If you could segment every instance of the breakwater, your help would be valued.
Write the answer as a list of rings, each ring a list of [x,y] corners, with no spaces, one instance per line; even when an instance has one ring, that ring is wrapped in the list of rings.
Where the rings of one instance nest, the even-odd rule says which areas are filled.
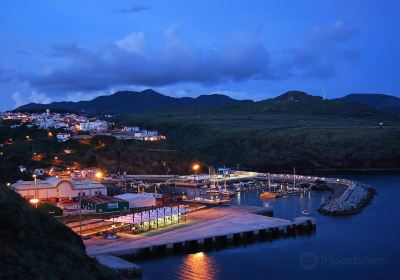
[[[313,186],[311,189],[319,191],[331,191],[332,193],[328,199],[319,206],[318,213],[329,216],[353,215],[362,211],[373,199],[377,192],[373,187],[356,181],[344,179],[334,178],[319,177],[285,174],[263,174],[257,177],[258,180],[270,180],[275,182],[283,179],[291,181],[295,180],[300,183],[306,183]]]
[[[371,202],[373,198],[376,194],[376,190],[370,186],[359,182],[347,180],[340,180],[340,183],[336,182],[327,182],[327,187],[331,189],[333,193],[328,199],[328,200],[321,204],[320,208],[317,210],[322,214],[331,216],[352,215],[356,214],[360,212]]]

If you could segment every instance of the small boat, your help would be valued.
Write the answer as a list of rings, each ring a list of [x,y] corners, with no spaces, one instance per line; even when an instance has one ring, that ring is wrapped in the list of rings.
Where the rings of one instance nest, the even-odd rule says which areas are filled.
[[[310,215],[310,212],[307,210],[303,210],[302,213],[304,215]]]
[[[232,191],[226,190],[224,190],[219,193],[223,196],[231,197],[236,195],[236,193]]]
[[[221,192],[218,190],[214,189],[210,189],[205,192],[208,194],[218,194]]]
[[[279,195],[268,192],[264,192],[260,194],[260,198],[277,198],[278,196]]]

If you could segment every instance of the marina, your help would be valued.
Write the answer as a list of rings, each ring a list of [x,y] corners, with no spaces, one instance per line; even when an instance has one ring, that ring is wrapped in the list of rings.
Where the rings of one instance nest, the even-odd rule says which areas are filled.
[[[133,180],[134,178],[139,179],[145,178],[138,175],[125,175],[118,178],[114,176],[113,183],[123,188],[136,192],[142,192],[146,189],[154,189],[155,193],[160,192],[171,195],[188,204],[219,205],[227,204],[232,198],[241,193],[251,190],[260,190],[260,198],[269,199],[276,199],[282,197],[297,196],[306,194],[313,190],[317,191],[328,190],[333,194],[320,206],[320,213],[327,215],[348,215],[359,212],[370,202],[374,195],[374,189],[370,186],[355,181],[337,178],[297,175],[294,170],[293,174],[279,174],[237,171],[233,171],[228,174],[219,175],[214,172],[207,174],[184,176],[176,176],[170,175],[166,178],[161,175],[151,175],[146,178],[157,178],[152,181]],[[106,183],[110,183],[108,179],[104,179]]]
[[[366,279],[392,279],[397,272],[395,265],[399,263],[397,235],[399,227],[398,223],[393,223],[393,217],[398,217],[400,212],[397,204],[399,175],[365,175],[339,174],[338,177],[364,182],[375,187],[379,193],[370,205],[357,215],[334,217],[322,215],[318,212],[321,202],[327,201],[331,193],[324,191],[319,192],[313,191],[308,195],[293,196],[271,200],[267,202],[274,208],[274,216],[288,220],[292,220],[302,214],[305,208],[317,222],[317,228],[315,234],[292,237],[286,237],[270,242],[258,242],[230,246],[222,250],[202,250],[192,253],[166,256],[161,258],[131,260],[143,268],[143,278],[150,279],[157,279],[158,275],[157,271],[167,271],[164,278],[169,280],[178,279],[196,280],[201,279],[247,279],[250,272],[252,279],[264,279],[267,274],[269,278],[312,279],[348,279],[354,272],[358,275],[365,275]],[[243,193],[232,200],[232,204],[236,205],[261,207],[265,201],[259,198],[260,191],[254,190]],[[307,266],[308,256],[312,260],[316,260],[313,266]],[[282,263],[289,268],[285,275],[282,271]],[[385,236],[385,240],[376,240],[377,236]]]

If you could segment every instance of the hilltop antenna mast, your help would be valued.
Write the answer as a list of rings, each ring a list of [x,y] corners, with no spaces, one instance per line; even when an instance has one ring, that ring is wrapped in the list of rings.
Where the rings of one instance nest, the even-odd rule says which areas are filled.
[[[322,86],[323,100],[327,100],[326,95],[326,93],[325,86]]]

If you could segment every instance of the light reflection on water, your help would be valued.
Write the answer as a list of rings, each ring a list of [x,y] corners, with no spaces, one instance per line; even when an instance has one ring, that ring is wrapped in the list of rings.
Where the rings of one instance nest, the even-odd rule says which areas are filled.
[[[179,279],[186,280],[210,280],[218,278],[219,272],[218,266],[215,260],[204,252],[199,252],[194,254],[190,254],[184,257],[178,266],[178,271]]]

